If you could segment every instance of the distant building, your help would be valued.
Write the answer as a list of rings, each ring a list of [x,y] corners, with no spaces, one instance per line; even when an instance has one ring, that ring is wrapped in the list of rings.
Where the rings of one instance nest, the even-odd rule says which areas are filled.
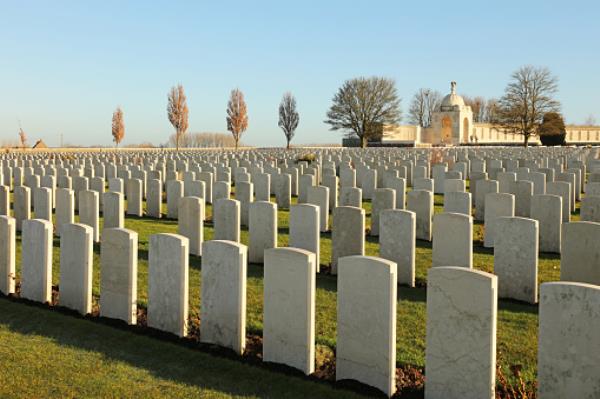
[[[369,146],[417,146],[448,145],[519,145],[523,143],[523,136],[506,131],[502,127],[487,123],[473,123],[473,111],[470,106],[466,105],[463,98],[456,93],[456,82],[451,82],[451,91],[442,101],[439,110],[433,112],[431,126],[426,128],[415,125],[384,125],[380,140],[369,141]],[[588,126],[566,125],[566,144],[600,144],[600,126]],[[357,146],[361,142],[357,139],[345,139],[342,143],[346,146]],[[540,144],[539,137],[535,136],[530,138],[530,144]]]

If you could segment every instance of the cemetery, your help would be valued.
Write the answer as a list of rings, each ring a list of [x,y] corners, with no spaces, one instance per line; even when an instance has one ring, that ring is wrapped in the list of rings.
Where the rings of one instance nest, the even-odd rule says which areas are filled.
[[[73,382],[88,396],[131,396],[130,388],[147,397],[159,397],[167,387],[148,384],[149,377],[173,384],[169,396],[192,397],[196,385],[237,395],[303,397],[496,398],[598,398],[600,391],[600,146],[520,147],[498,145],[396,148],[192,149],[51,149],[12,151],[0,154],[0,318],[11,328],[0,328],[1,369],[10,367],[12,348],[35,361],[38,352],[58,358],[75,357],[71,365],[82,370]],[[57,384],[35,389],[31,395],[79,396],[64,383],[73,376],[50,368]],[[210,366],[202,380],[190,373],[196,363]],[[36,381],[37,368],[20,371],[20,379]],[[99,375],[113,375],[113,385],[94,384]],[[27,396],[32,383],[11,385]],[[69,339],[55,340],[60,330],[71,331]],[[95,359],[88,351],[105,351],[105,358]],[[154,377],[141,374],[135,364],[152,371]]]

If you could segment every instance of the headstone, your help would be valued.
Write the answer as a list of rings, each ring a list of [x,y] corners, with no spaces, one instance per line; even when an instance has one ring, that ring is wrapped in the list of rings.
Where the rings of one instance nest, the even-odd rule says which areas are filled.
[[[167,189],[167,218],[174,219],[178,219],[178,205],[179,199],[183,197],[184,186],[182,181],[174,180],[168,180],[166,185]]]
[[[318,206],[319,208],[320,221],[319,224],[320,232],[327,232],[329,229],[329,188],[322,186],[311,186],[307,188],[307,203]]]
[[[431,191],[419,190],[413,190],[407,194],[407,210],[414,212],[416,216],[416,238],[422,240],[431,241],[431,226],[433,215],[433,194]]]
[[[600,223],[588,222],[571,222],[562,225],[561,257],[560,272],[560,277],[561,281],[571,281],[591,284],[600,285],[600,269],[599,265],[600,253]]]
[[[397,264],[397,280],[398,284],[407,285],[411,287],[415,287],[415,262],[416,250],[415,246],[416,234],[416,217],[415,213],[410,211],[389,209],[380,213],[379,257],[387,259]]]
[[[496,235],[494,243],[494,272],[498,277],[499,297],[514,299],[531,303],[537,303],[538,252],[539,244],[538,238],[539,226],[537,220],[519,217],[500,217],[495,221]]]
[[[186,336],[188,328],[188,286],[189,282],[188,249],[188,241],[185,237],[175,234],[162,233],[150,235],[148,269],[148,295],[147,318],[148,327],[172,333],[180,337]]]
[[[60,305],[75,310],[83,315],[91,313],[92,309],[92,289],[93,267],[93,230],[90,226],[77,223],[64,225],[61,233],[60,246],[60,276],[59,289],[60,293],[59,300]]]
[[[46,220],[32,219],[23,221],[22,229],[21,282],[21,286],[20,297],[38,302],[47,303],[51,302],[52,298],[52,223]]]
[[[312,175],[304,174],[299,177],[298,190],[298,204],[307,203],[308,187],[315,185],[315,177]]]
[[[10,189],[7,185],[4,185],[0,186],[0,216],[10,216]]]
[[[249,242],[248,255],[250,263],[263,263],[265,250],[277,247],[277,205],[267,201],[255,201],[250,205],[249,224]]]
[[[79,192],[79,222],[87,225],[93,228],[93,238],[94,242],[99,242],[99,204],[98,193],[95,191],[88,190]]]
[[[385,188],[381,188],[375,190],[373,197],[371,211],[371,217],[370,236],[378,236],[380,224],[379,225],[380,217],[380,212],[389,209],[394,209],[395,205],[395,192],[393,189]]]
[[[513,194],[501,192],[499,193],[491,193],[486,195],[485,202],[486,205],[484,219],[484,247],[489,248],[493,248],[496,235],[496,220],[501,217],[511,217],[515,216],[515,198]]]
[[[256,201],[270,201],[270,175],[266,173],[257,173],[252,180],[253,181],[255,197]]]
[[[155,179],[151,179],[147,181],[146,200],[146,211],[148,216],[154,218],[160,218],[162,209],[162,184],[161,180]]]
[[[339,179],[334,174],[332,175],[323,177],[323,186],[327,187],[329,191],[329,209],[331,210],[335,209],[338,205],[338,193]],[[335,174],[335,169],[334,172]]]
[[[189,240],[189,254],[197,256],[201,256],[204,229],[203,220],[203,207],[204,203],[203,200],[197,197],[184,197],[179,199],[178,210],[178,233]]]
[[[104,199],[103,202],[103,218],[104,222],[103,227],[106,228],[124,228],[124,206],[123,195],[118,192],[112,192],[108,191],[103,194]]]
[[[15,183],[14,194],[13,207],[14,215],[16,222],[16,227],[17,231],[22,231],[22,224],[25,220],[29,220],[31,217],[31,191],[29,187],[17,185]]]
[[[455,213],[439,213],[434,215],[433,222],[432,267],[449,266],[463,267],[471,269],[473,265],[473,221],[471,216]]]
[[[552,282],[541,285],[539,313],[538,382],[538,394],[540,399],[553,398],[596,398],[600,390],[600,342],[600,286],[573,282]]]
[[[320,215],[319,206],[308,204],[299,204],[291,207],[289,218],[289,246],[307,250],[314,253],[317,264],[317,273],[320,269],[320,235],[319,231],[320,221]]]
[[[277,176],[276,183],[277,184],[276,191],[276,199],[277,205],[279,209],[289,209],[291,204],[291,175],[287,174],[282,174]]]
[[[242,226],[249,226],[249,211],[250,205],[253,201],[253,183],[240,181],[236,183],[236,198],[240,203],[240,222]]]
[[[517,175],[513,172],[500,172],[497,176],[498,184],[499,182],[498,191],[500,193],[506,193],[513,194],[511,193],[513,183],[516,182]]]
[[[52,221],[52,193],[51,189],[47,188],[39,187],[41,188],[35,188],[33,192],[34,194],[34,213],[36,219],[42,219]]]
[[[62,227],[66,224],[74,223],[74,194],[73,190],[66,188],[58,188],[56,191],[56,209],[55,213],[56,221],[56,234],[60,236],[62,229]]]
[[[480,180],[476,183],[477,185],[475,201],[475,220],[482,221],[484,220],[485,210],[485,199],[487,194],[494,193],[498,193],[498,181],[494,180]]]
[[[352,187],[342,187],[340,191],[340,197],[339,206],[350,206],[360,208],[362,207],[362,191],[360,188]]]
[[[143,209],[142,205],[143,199],[143,189],[142,180],[138,179],[129,179],[127,185],[127,215],[130,215],[139,217],[143,217]]]
[[[137,323],[137,282],[138,252],[138,234],[134,231],[121,228],[105,228],[102,235],[100,259],[100,316],[122,320],[132,325]]]
[[[5,215],[1,215],[0,218],[0,293],[7,295],[15,293],[16,267],[15,268],[16,228],[16,223],[15,219]]]
[[[571,196],[570,192],[571,188],[569,183],[561,181],[557,181],[553,182],[547,183],[546,192],[548,194],[561,196],[562,200],[562,218],[563,222],[567,223],[570,221],[571,213]]]
[[[425,398],[461,399],[466,398],[491,399],[495,398],[496,351],[497,283],[496,276],[480,271],[457,267],[440,267],[430,269],[428,273],[427,294],[426,358],[425,362],[427,379],[425,385]]]
[[[467,192],[460,192],[449,192],[444,195],[444,212],[448,212],[465,214],[470,216],[472,208],[471,193]]]
[[[600,222],[600,196],[591,196],[587,195],[581,200],[580,215],[580,221]]]
[[[352,379],[379,389],[389,396],[393,395],[396,389],[396,326],[397,284],[396,263],[376,257],[350,256],[341,258],[338,262],[337,340],[336,345],[336,380]]]
[[[338,206],[333,211],[333,224],[331,242],[332,259],[331,264],[331,271],[333,275],[337,274],[337,267],[338,259],[345,256],[360,255],[364,255],[365,247],[365,210],[361,208],[349,206]]]
[[[246,286],[247,264],[247,249],[244,245],[230,241],[213,240],[204,242],[203,246],[201,292],[201,313],[200,338],[201,342],[219,345],[233,350],[240,355],[244,352],[246,336]]]
[[[362,177],[362,182],[361,186],[364,200],[369,200],[373,199],[374,192],[377,187],[377,170],[373,169],[368,169],[363,172]]]
[[[229,182],[222,181],[218,181],[214,183],[213,188],[213,203],[217,201],[219,199],[225,198],[226,199],[230,199],[231,186]]]
[[[218,199],[213,205],[213,218],[214,234],[213,238],[216,240],[227,240],[236,242],[240,242],[240,202],[232,199]]]
[[[543,194],[545,195],[534,195],[531,200],[531,209],[530,214],[531,218],[537,220],[539,224],[539,250],[542,252],[560,253],[562,216],[562,198],[555,195]]]
[[[263,358],[266,362],[282,363],[300,370],[308,375],[314,372],[315,366],[315,315],[316,269],[315,254],[305,250],[294,248],[276,248],[265,250],[264,275]]]
[[[533,183],[530,181],[522,180],[518,180],[512,184],[511,189],[511,193],[515,195],[515,216],[522,217],[529,217],[531,208],[531,198],[534,192],[533,187]]]

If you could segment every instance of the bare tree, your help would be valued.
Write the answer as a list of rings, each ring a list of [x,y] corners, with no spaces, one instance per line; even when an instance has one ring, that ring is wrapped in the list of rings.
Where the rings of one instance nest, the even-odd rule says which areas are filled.
[[[20,144],[22,148],[28,147],[27,146],[27,138],[26,134],[22,128],[20,126],[19,130],[19,134]]]
[[[432,114],[436,111],[440,104],[442,96],[439,92],[426,88],[421,88],[413,97],[409,110],[410,121],[412,123],[425,128],[431,126],[432,120]]]
[[[243,132],[248,128],[248,122],[247,107],[245,102],[243,93],[237,88],[232,91],[228,102],[227,113],[227,129],[231,132],[235,142],[235,149],[237,150],[239,145],[239,141]]]
[[[113,113],[112,120],[112,132],[113,140],[116,144],[117,148],[120,143],[124,137],[125,133],[125,129],[123,113],[122,109],[118,106]]]
[[[424,127],[430,127],[432,123],[433,119],[433,113],[438,111],[441,104],[443,98],[442,94],[438,91],[434,91],[430,90],[426,97],[426,107],[427,111],[426,126]]]
[[[558,80],[546,67],[523,66],[513,73],[510,81],[505,89],[504,96],[499,100],[498,123],[507,131],[522,135],[524,139],[524,146],[527,147],[530,138],[538,133],[538,129],[543,120],[544,113],[560,111],[560,103],[553,98],[558,90]]]
[[[495,123],[498,119],[499,100],[494,98],[493,98],[486,100],[485,107],[485,113],[482,122],[487,123]]]
[[[278,125],[283,131],[285,135],[287,143],[286,148],[289,149],[290,147],[290,142],[294,136],[297,127],[299,123],[299,114],[296,108],[296,101],[293,95],[289,91],[283,95],[283,97],[279,106],[279,120]]]
[[[429,93],[429,89],[425,89],[421,88],[415,93],[413,97],[408,111],[411,123],[423,127],[427,127],[427,101],[426,99]]]
[[[179,150],[179,143],[181,138],[187,130],[188,126],[188,107],[186,98],[183,87],[180,83],[179,85],[172,87],[168,95],[168,104],[167,108],[168,116],[170,122],[176,130],[176,149]]]
[[[597,122],[596,119],[593,114],[591,114],[585,119],[584,124],[584,125],[588,126],[592,126],[596,125]]]
[[[185,148],[212,148],[233,147],[235,146],[235,142],[233,138],[230,134],[222,133],[201,132],[197,133],[187,133],[180,141],[180,147]],[[172,147],[176,145],[177,135],[173,133],[169,138],[167,145]],[[240,145],[244,145],[240,140]]]
[[[324,122],[330,125],[333,131],[344,129],[351,135],[356,135],[360,140],[362,148],[366,147],[368,139],[381,133],[383,124],[397,124],[401,119],[400,104],[400,99],[397,94],[394,80],[380,77],[373,77],[369,78],[359,77],[344,82],[332,99],[333,103],[327,113],[327,118]]]
[[[473,113],[473,123],[480,123],[484,122],[485,118],[486,108],[486,102],[485,98],[481,97],[482,96],[471,97],[463,95],[463,99],[465,103],[465,105],[470,106]]]

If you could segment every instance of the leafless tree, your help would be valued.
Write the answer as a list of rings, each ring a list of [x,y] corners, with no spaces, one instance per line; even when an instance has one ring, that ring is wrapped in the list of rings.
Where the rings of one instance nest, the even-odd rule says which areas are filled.
[[[596,125],[597,122],[596,119],[593,114],[591,114],[585,119],[584,124],[584,125],[588,126],[592,126]]]
[[[19,131],[19,136],[21,147],[23,148],[27,147],[27,138],[26,134],[22,128],[20,126]]]
[[[432,123],[433,117],[433,113],[440,110],[439,109],[442,99],[442,94],[438,91],[433,91],[431,89],[426,97],[426,106],[427,112],[426,127],[430,127]]]
[[[179,85],[172,87],[168,95],[168,104],[167,108],[168,116],[170,122],[176,130],[176,149],[179,150],[179,143],[181,138],[187,130],[188,126],[188,112],[189,112],[183,86],[180,83]]]
[[[489,123],[495,123],[498,119],[499,100],[494,98],[493,98],[486,100],[485,107],[485,113],[484,118],[482,122]]]
[[[546,112],[560,112],[560,103],[553,98],[558,90],[558,80],[546,67],[523,66],[513,73],[503,96],[499,101],[498,122],[506,131],[522,135],[524,139],[524,146],[527,147],[530,138],[538,133],[538,129]]]
[[[426,88],[422,88],[417,91],[413,97],[409,110],[410,121],[412,123],[425,128],[430,126],[432,121],[432,115],[437,109],[441,101],[441,95],[439,92]]]
[[[397,124],[401,119],[400,102],[394,80],[380,77],[374,77],[368,78],[360,77],[345,81],[333,98],[333,103],[327,113],[327,118],[324,122],[330,125],[333,131],[344,129],[352,135],[356,135],[360,140],[362,148],[366,147],[368,139],[380,134],[384,124]]]
[[[290,142],[294,136],[297,127],[299,123],[299,114],[296,107],[296,101],[293,95],[289,92],[284,94],[279,107],[279,120],[278,125],[283,131],[285,135],[287,143],[286,148],[290,149]]]
[[[116,144],[117,148],[120,143],[124,137],[125,133],[125,129],[123,113],[122,109],[118,106],[113,113],[112,120],[112,132],[113,140]]]
[[[466,105],[471,107],[473,114],[473,123],[484,123],[486,116],[485,117],[486,110],[486,102],[485,98],[481,97],[482,96],[470,97],[463,94],[463,99]]]
[[[429,90],[421,88],[418,92],[414,94],[408,111],[411,123],[423,127],[427,126],[426,119],[427,121],[427,103],[426,98],[429,94]]]
[[[233,147],[235,146],[235,142],[231,134],[206,132],[200,132],[198,133],[187,133],[180,141],[180,147],[185,148],[216,148]],[[167,145],[172,147],[175,146],[177,138],[176,134],[172,134],[169,138]],[[240,140],[240,145],[244,145]]]
[[[227,129],[231,132],[235,142],[235,149],[237,150],[239,145],[239,141],[243,132],[248,128],[248,122],[247,107],[245,102],[243,93],[238,88],[232,90],[228,104],[227,111]]]

